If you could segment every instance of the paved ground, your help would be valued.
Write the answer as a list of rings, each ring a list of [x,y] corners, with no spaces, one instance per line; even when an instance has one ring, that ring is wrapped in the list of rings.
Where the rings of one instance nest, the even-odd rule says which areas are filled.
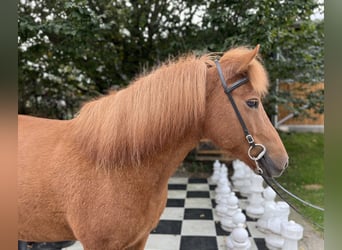
[[[214,199],[214,186],[210,184],[206,178],[197,178],[175,177],[170,179],[169,185],[168,202],[158,226],[150,235],[145,250],[221,250],[225,249],[225,239],[230,234],[220,229],[220,225],[214,210],[215,204]],[[303,238],[299,243],[299,250],[324,250],[324,241],[321,234],[317,233],[315,229],[298,214],[291,209],[290,218],[300,224],[304,227],[304,234]],[[252,245],[251,250],[266,250],[264,239],[264,234],[260,233],[255,227],[255,220],[247,219],[247,227]],[[78,242],[64,250],[83,250],[82,245]],[[240,198],[240,202],[242,209],[245,201]]]

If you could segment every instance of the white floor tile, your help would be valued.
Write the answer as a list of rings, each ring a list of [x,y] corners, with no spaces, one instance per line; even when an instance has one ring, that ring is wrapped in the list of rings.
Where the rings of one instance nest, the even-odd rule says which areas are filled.
[[[212,208],[212,204],[210,199],[206,198],[192,198],[194,199],[189,198],[185,200],[185,208]]]
[[[145,250],[179,250],[180,246],[180,235],[166,235],[150,234],[149,237],[145,246]]]
[[[170,207],[166,207],[163,212],[161,216],[161,220],[183,220],[184,212],[184,208],[178,208]]]
[[[186,197],[186,195],[187,191],[185,190],[169,190],[168,193],[168,198],[175,199],[185,199]]]
[[[188,184],[187,189],[189,191],[209,191],[209,187],[208,184],[196,183],[192,184]]]
[[[247,227],[253,237],[258,238],[265,238],[265,234],[260,231],[256,228],[256,222],[251,221],[247,221],[247,223],[246,221]]]
[[[183,222],[181,235],[192,235],[196,236],[197,235],[216,236],[216,232],[215,225],[214,221],[210,220],[184,220]]]
[[[187,184],[188,182],[188,178],[184,177],[173,177],[169,179],[168,183],[171,184]]]

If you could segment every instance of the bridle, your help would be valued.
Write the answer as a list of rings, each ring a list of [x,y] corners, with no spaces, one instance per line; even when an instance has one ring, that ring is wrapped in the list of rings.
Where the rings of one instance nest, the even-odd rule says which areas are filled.
[[[294,198],[298,200],[305,205],[316,209],[324,212],[324,208],[319,207],[312,204],[301,199],[288,191],[270,176],[265,176],[263,169],[259,165],[258,161],[263,158],[266,152],[266,148],[264,145],[255,143],[253,136],[249,132],[245,123],[232,96],[231,92],[242,85],[248,82],[248,77],[245,77],[239,80],[238,80],[228,87],[223,75],[221,67],[218,60],[216,58],[215,62],[220,79],[222,85],[225,93],[227,96],[237,116],[243,130],[246,139],[249,145],[248,155],[251,160],[255,161],[256,167],[255,172],[263,177],[266,183],[273,188],[276,193],[284,200],[286,200],[283,195],[278,191],[276,187],[280,188],[284,192]],[[259,147],[261,151],[255,155],[252,154],[252,150]],[[300,214],[302,214],[299,211],[292,203],[288,202],[291,207]],[[316,225],[321,226],[316,223]]]
[[[264,156],[266,152],[266,148],[264,145],[255,143],[255,141],[253,137],[249,132],[245,123],[234,100],[232,95],[232,91],[244,84],[248,82],[248,77],[245,77],[235,82],[230,86],[228,87],[223,75],[222,69],[218,60],[216,58],[215,62],[216,66],[221,82],[223,88],[225,93],[227,96],[235,112],[245,135],[245,137],[249,145],[248,154],[249,158],[254,161],[255,161],[256,166],[256,170],[255,170],[257,174],[263,175],[263,169],[259,166],[258,161]],[[255,155],[253,155],[252,150],[257,148],[261,149],[258,151],[261,151]]]

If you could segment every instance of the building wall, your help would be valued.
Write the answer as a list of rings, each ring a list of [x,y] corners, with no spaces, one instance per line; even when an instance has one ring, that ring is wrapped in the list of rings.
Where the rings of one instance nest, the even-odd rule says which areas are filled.
[[[324,89],[324,83],[320,83],[312,85],[307,84],[303,86],[303,84],[299,83],[281,83],[279,88],[283,91],[288,91],[293,92],[294,96],[301,97],[305,98],[306,94],[306,93],[315,91],[319,89]],[[312,116],[317,119],[304,118],[300,116],[291,118],[282,124],[280,125],[324,125],[324,114],[316,114],[312,111],[309,111],[311,116]],[[278,121],[290,114],[290,113],[284,106],[280,105],[278,107],[279,114],[278,117]],[[303,91],[298,90],[299,86],[303,87]]]

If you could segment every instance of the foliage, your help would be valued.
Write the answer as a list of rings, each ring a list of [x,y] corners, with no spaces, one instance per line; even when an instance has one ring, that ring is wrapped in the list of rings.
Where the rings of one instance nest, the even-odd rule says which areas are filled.
[[[264,101],[270,114],[275,103],[287,103],[291,99],[297,108],[304,104],[323,113],[323,96],[321,92],[311,93],[307,100],[293,98],[290,93],[276,93],[275,80],[309,83],[323,81],[323,22],[312,22],[310,16],[319,5],[315,0],[304,1],[300,0],[288,1],[266,0],[253,1],[219,0],[212,1],[156,0],[113,1],[105,0],[55,0],[51,1],[41,0],[33,1],[21,0],[18,4],[19,112],[66,119],[72,117],[82,101],[101,94],[105,94],[108,89],[127,85],[138,73],[147,70],[170,57],[191,51],[201,54],[210,51],[223,51],[233,46],[261,44],[261,52],[266,66],[270,74],[271,86],[269,98]]]

